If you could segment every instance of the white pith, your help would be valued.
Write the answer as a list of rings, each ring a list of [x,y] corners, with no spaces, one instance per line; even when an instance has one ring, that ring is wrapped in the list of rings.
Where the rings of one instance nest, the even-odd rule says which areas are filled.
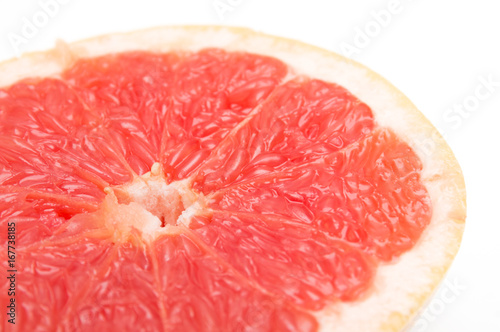
[[[379,266],[373,287],[364,297],[351,303],[335,303],[321,312],[315,313],[321,325],[320,331],[399,331],[407,325],[440,282],[458,250],[465,220],[465,189],[461,171],[451,151],[435,129],[405,96],[377,74],[354,62],[333,53],[294,41],[268,36],[244,29],[215,27],[166,27],[124,34],[108,35],[68,45],[62,43],[55,50],[27,55],[0,65],[0,86],[8,85],[24,77],[39,76],[55,76],[70,65],[79,57],[88,57],[129,50],[147,50],[163,52],[182,50],[195,51],[208,47],[219,47],[231,51],[244,51],[276,57],[289,65],[296,73],[341,84],[371,107],[378,125],[390,128],[411,146],[423,162],[422,180],[428,191],[433,205],[433,216],[431,222],[414,248],[393,262]],[[182,213],[177,222],[184,223],[203,206],[196,203]],[[431,138],[435,148],[424,152],[421,144]],[[147,232],[157,223],[152,221],[144,228]]]
[[[126,241],[134,228],[143,239],[149,242],[165,234],[175,234],[179,231],[175,227],[180,225],[189,226],[190,219],[204,207],[204,197],[200,194],[196,194],[192,191],[188,180],[174,181],[168,184],[159,163],[154,163],[150,171],[139,177],[134,178],[132,182],[113,188],[109,187],[105,188],[106,198],[95,213],[102,214],[105,226],[114,232],[115,241]]]

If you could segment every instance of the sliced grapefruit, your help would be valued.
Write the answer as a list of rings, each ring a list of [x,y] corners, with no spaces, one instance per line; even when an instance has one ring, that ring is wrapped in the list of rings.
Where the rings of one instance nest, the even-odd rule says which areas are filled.
[[[297,42],[265,35],[242,29],[215,27],[167,27],[125,34],[109,35],[67,45],[62,43],[52,51],[30,54],[0,65],[0,198],[2,234],[7,234],[8,223],[15,223],[16,325],[2,319],[1,330],[55,331],[399,331],[409,323],[443,277],[459,247],[465,219],[465,191],[461,171],[450,149],[432,126],[402,93],[372,71],[341,56]],[[11,301],[6,291],[8,280],[3,277],[0,298],[3,308]],[[433,149],[421,148],[431,136]],[[3,259],[2,271],[10,269]]]

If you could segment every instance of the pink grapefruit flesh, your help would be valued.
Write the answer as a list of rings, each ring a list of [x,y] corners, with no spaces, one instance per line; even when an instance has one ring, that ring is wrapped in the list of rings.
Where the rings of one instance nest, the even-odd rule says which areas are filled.
[[[27,331],[315,331],[320,327],[314,313],[335,303],[356,301],[369,294],[379,264],[396,260],[402,254],[412,249],[431,219],[432,206],[421,176],[422,163],[412,149],[391,130],[378,125],[369,107],[344,88],[336,84],[302,76],[289,79],[289,67],[273,57],[208,48],[198,52],[130,52],[79,60],[58,77],[26,79],[0,90],[0,217],[3,230],[9,220],[17,223],[18,325]],[[1,292],[0,303],[6,303],[6,293]]]

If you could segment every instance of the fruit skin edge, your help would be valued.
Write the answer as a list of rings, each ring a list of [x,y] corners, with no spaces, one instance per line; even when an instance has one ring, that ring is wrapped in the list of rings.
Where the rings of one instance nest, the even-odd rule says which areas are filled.
[[[408,98],[384,78],[359,63],[332,52],[297,41],[268,35],[246,28],[215,26],[167,26],[126,33],[110,34],[68,44],[59,41],[53,50],[29,53],[17,58],[0,63],[0,87],[9,85],[23,78],[33,76],[56,76],[80,57],[89,57],[130,50],[144,50],[164,52],[173,51],[194,51],[209,47],[219,47],[229,51],[243,51],[275,57],[284,62],[298,73],[342,85],[371,108],[378,125],[389,128],[413,148],[423,163],[422,180],[429,192],[433,207],[433,219],[413,249],[400,257],[396,262],[379,266],[373,289],[363,298],[353,303],[342,303],[316,314],[323,331],[401,331],[412,320],[440,283],[458,251],[465,225],[466,211],[465,185],[462,172],[451,150],[440,134]],[[424,149],[429,144],[432,148]]]

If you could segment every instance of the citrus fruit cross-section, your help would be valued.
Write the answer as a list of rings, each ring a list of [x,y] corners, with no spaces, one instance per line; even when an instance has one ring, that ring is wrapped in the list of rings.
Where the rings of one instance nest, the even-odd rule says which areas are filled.
[[[465,219],[465,193],[461,171],[451,151],[432,126],[399,91],[370,70],[337,55],[301,43],[234,28],[210,27],[171,27],[105,36],[71,44],[60,43],[54,50],[31,54],[0,64],[0,226],[4,235],[12,222],[16,230],[16,325],[2,319],[1,331],[398,331],[408,324],[439,283],[458,250]],[[1,306],[9,304],[8,279],[2,278]],[[433,149],[421,150],[420,142],[433,136]],[[2,270],[10,269],[2,260]],[[7,247],[6,235],[0,241]]]

